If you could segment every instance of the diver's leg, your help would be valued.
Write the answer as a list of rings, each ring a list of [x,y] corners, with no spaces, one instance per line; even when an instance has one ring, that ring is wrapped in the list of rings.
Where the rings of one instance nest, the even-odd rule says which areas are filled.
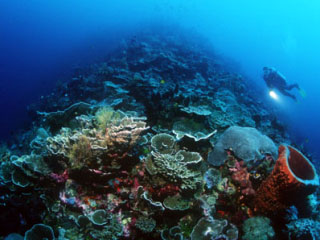
[[[281,91],[282,94],[291,98],[296,101],[297,101],[296,97],[293,95],[283,90],[284,91]]]
[[[285,90],[286,88],[286,90],[290,90],[294,88],[297,88],[298,90],[301,88],[297,85],[299,84],[293,84],[286,86]]]

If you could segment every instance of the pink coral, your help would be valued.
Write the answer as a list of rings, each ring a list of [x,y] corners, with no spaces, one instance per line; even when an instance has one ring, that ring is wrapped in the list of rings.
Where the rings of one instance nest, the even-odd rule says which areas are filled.
[[[252,184],[249,178],[250,178],[250,175],[246,167],[244,167],[243,161],[236,161],[235,166],[235,167],[230,169],[231,172],[233,172],[232,175],[232,180],[239,184],[241,191],[242,194],[247,196],[256,194],[255,193],[255,190],[253,189]]]
[[[66,169],[62,174],[52,173],[51,172],[49,176],[58,183],[63,183],[67,181],[68,177],[68,172]]]

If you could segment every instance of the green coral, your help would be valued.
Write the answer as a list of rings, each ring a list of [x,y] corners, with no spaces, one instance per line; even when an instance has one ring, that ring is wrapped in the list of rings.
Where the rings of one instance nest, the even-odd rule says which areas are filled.
[[[0,142],[0,162],[5,160],[6,158],[10,156],[11,153],[6,143],[2,142]]]
[[[136,222],[135,225],[137,228],[144,232],[149,233],[147,232],[152,232],[153,230],[156,226],[156,221],[154,219],[146,217],[139,217]]]
[[[164,133],[161,133],[156,135],[151,138],[151,145],[154,151],[155,151],[162,154],[170,154],[174,151],[175,141],[174,137],[168,134]]]
[[[95,229],[90,231],[90,235],[95,239],[116,240],[118,240],[123,234],[123,228],[121,224],[118,221],[116,217],[117,216],[112,215],[112,216],[106,225],[101,229]]]
[[[177,210],[181,211],[189,209],[190,207],[189,201],[188,201],[184,199],[179,195],[174,195],[176,196],[170,196],[166,198],[165,199],[163,203],[164,206],[168,209],[173,210]]]
[[[180,227],[179,226],[175,226],[169,229],[166,229],[162,231],[161,232],[161,239],[164,240],[182,240],[184,239],[183,234]]]
[[[151,197],[147,191],[144,191],[142,195],[143,199],[145,199],[149,205],[150,209],[154,209],[164,211],[162,210],[166,210],[165,209],[162,204],[161,202],[154,201]]]
[[[19,234],[15,233],[13,233],[9,234],[9,235],[5,237],[5,240],[22,240],[25,238]]]
[[[105,225],[109,219],[110,217],[105,210],[101,209],[97,209],[99,210],[95,210],[89,217],[90,220],[93,224],[98,225]]]
[[[92,150],[91,149],[91,145],[90,141],[88,137],[84,135],[81,135],[74,144],[72,144],[69,152],[68,155],[71,161],[71,165],[75,167],[76,168],[78,168],[82,166],[86,163],[90,162],[90,160],[93,156]]]
[[[77,225],[81,228],[85,228],[90,222],[90,220],[87,216],[81,215],[79,215],[76,220]]]
[[[275,233],[273,229],[270,225],[270,219],[266,217],[257,216],[259,217],[254,217],[247,219],[244,223],[242,227],[244,233],[243,238],[245,240],[269,240],[274,238],[275,234]]]
[[[26,176],[19,170],[14,170],[11,177],[13,183],[18,186],[24,188],[30,185],[30,182]]]
[[[0,179],[6,183],[7,183],[11,182],[12,178],[12,173],[14,170],[14,166],[9,162],[2,162],[0,166]]]
[[[54,240],[55,238],[53,230],[50,226],[43,224],[35,224],[32,228],[25,233],[25,240],[45,240],[43,239],[50,240]]]
[[[221,174],[219,170],[214,168],[209,168],[206,172],[204,176],[204,179],[207,187],[210,189],[218,185],[221,180]]]
[[[197,122],[191,119],[182,119],[184,120],[176,121],[173,125],[173,126],[172,130],[175,135],[177,140],[179,140],[186,136],[195,140],[195,141],[199,141],[204,139],[208,139],[216,133],[216,131],[211,131],[206,129],[205,125],[203,123]]]
[[[97,113],[96,120],[91,116],[83,116],[77,117],[78,125],[83,125],[83,127],[74,129],[66,128],[62,128],[59,133],[52,137],[48,137],[46,146],[48,154],[62,156],[69,160],[68,164],[73,168],[81,168],[85,167],[90,168],[94,168],[102,165],[101,161],[108,159],[102,157],[103,154],[105,156],[111,153],[115,157],[122,158],[127,155],[138,142],[143,131],[147,129],[144,117],[135,117],[136,113],[132,112],[125,113],[120,111],[107,110],[103,108]],[[103,128],[99,124],[105,124]],[[98,129],[94,128],[98,124]]]
[[[180,162],[180,163],[185,165],[194,164],[198,163],[202,161],[202,158],[200,154],[196,152],[189,152],[184,150],[180,150],[176,153],[175,158],[176,160]]]
[[[226,193],[228,195],[232,195],[236,193],[236,186],[227,178],[223,178],[217,185],[217,189],[219,192]]]
[[[209,213],[211,213],[215,212],[215,207],[217,200],[219,196],[219,194],[217,192],[213,191],[209,194],[207,194],[196,197],[202,204],[201,205],[202,209],[203,209]]]
[[[189,114],[193,114],[201,116],[207,116],[211,115],[212,109],[207,105],[191,105],[193,106],[184,107],[180,109],[180,110]]]
[[[191,215],[187,215],[185,216],[179,220],[179,224],[180,230],[185,238],[190,239],[190,236],[192,232],[195,222],[194,217]]]
[[[93,109],[93,108],[94,107],[87,103],[83,102],[78,102],[61,111],[52,112],[46,113],[48,112],[37,112],[37,114],[43,117],[43,121],[50,126],[50,130],[54,132],[58,131],[61,127],[71,126],[73,125],[72,121],[74,121],[75,117],[81,115],[90,113]]]
[[[21,170],[28,176],[33,177],[35,177],[35,174],[46,175],[50,173],[51,171],[48,165],[45,161],[42,155],[38,154],[31,153],[30,155],[24,155],[20,157],[13,155],[11,158],[12,163],[16,166]]]
[[[182,189],[189,189],[196,190],[202,182],[201,171],[189,169],[180,157],[176,158],[176,156],[169,154],[161,154],[156,152],[152,152],[153,160],[151,158],[147,160],[153,162],[146,164],[152,168],[152,174],[159,174],[169,181],[173,183],[180,183]]]
[[[31,149],[32,149],[38,153],[41,153],[44,149],[47,137],[49,137],[49,134],[45,129],[40,127],[40,128],[37,129],[36,133],[36,137],[31,141],[29,145]]]
[[[225,234],[228,238],[230,240],[237,240],[238,238],[239,232],[236,226],[232,224],[228,224],[230,225],[228,230],[227,230]]]
[[[223,234],[224,230],[227,226],[228,224],[227,220],[220,220],[204,218],[201,218],[196,225],[193,230],[191,234],[191,240],[210,240],[215,238],[222,234]]]
[[[116,112],[110,107],[106,106],[101,108],[95,113],[95,115],[96,123],[98,127],[98,129],[105,131],[105,130],[110,123],[111,122],[120,118],[123,117],[121,112]]]
[[[231,91],[227,90],[216,92],[214,100],[213,99],[212,103],[213,110],[210,116],[209,121],[210,125],[216,129],[227,128],[227,127],[236,125],[241,126],[246,126],[255,127],[255,123],[251,116],[250,112],[247,109],[243,104],[239,104],[235,96]]]

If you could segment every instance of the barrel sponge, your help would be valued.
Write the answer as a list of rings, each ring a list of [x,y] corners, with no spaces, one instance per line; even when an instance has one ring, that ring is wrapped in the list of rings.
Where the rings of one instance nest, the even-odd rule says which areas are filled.
[[[255,211],[264,214],[275,214],[284,210],[290,206],[294,205],[314,192],[319,186],[319,178],[315,168],[311,162],[299,151],[293,147],[288,145],[279,145],[279,156],[272,172],[261,184],[258,189],[254,200],[255,206]]]
[[[209,163],[215,166],[219,166],[223,164],[227,158],[226,149],[231,149],[237,157],[245,161],[247,164],[252,163],[263,158],[265,154],[270,154],[275,160],[277,156],[277,149],[273,141],[267,136],[262,134],[255,128],[247,127],[232,126],[227,129],[219,138],[213,150],[209,154],[208,159]]]

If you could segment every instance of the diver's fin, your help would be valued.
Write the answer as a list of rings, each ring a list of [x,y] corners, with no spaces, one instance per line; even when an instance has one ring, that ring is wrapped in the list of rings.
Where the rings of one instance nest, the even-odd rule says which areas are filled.
[[[301,97],[305,98],[307,95],[305,90],[301,88],[299,88],[299,93],[301,96]]]

